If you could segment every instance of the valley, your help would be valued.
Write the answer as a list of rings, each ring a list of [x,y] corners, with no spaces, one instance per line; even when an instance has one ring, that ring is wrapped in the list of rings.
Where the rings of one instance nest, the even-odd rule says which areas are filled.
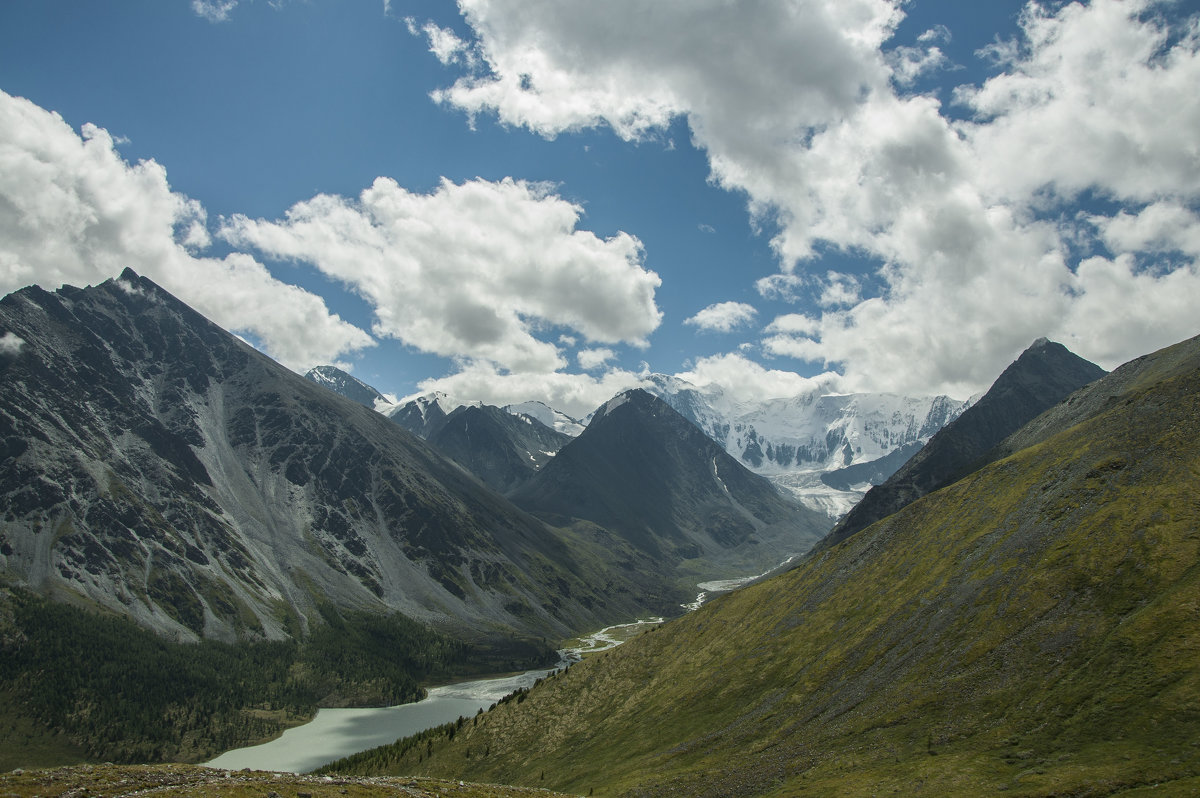
[[[324,771],[294,782],[370,791],[402,778],[501,784],[597,795],[970,794],[1108,794],[1162,783],[1185,794],[1200,775],[1197,597],[1200,338],[1149,354],[1108,374],[1055,343],[1037,340],[973,403],[886,396],[803,397],[732,409],[715,394],[658,378],[617,394],[580,422],[531,403],[500,408],[425,397],[398,406],[331,366],[305,380],[244,345],[145,278],[129,272],[94,288],[24,289],[0,300],[0,327],[33,344],[1,355],[0,674],[0,770],[88,763],[210,763],[215,774],[250,767]],[[59,770],[58,781],[149,778],[200,791],[209,778],[163,765],[162,770]],[[830,498],[867,493],[840,522],[777,486],[783,480]],[[574,647],[589,655],[555,671],[563,640],[605,629]],[[269,761],[245,747],[272,739]]]

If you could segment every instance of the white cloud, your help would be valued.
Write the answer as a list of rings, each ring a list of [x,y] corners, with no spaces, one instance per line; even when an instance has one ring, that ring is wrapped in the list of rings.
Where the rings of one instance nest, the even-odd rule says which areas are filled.
[[[475,56],[469,44],[463,40],[452,30],[448,28],[442,28],[431,21],[419,26],[413,17],[406,17],[404,21],[410,34],[416,36],[424,34],[429,44],[429,49],[442,64],[447,65],[463,62],[472,66],[475,62]]]
[[[921,77],[932,72],[956,68],[935,43],[939,42],[948,43],[952,38],[950,30],[945,25],[938,25],[923,32],[918,38],[919,47],[899,46],[886,53],[886,59],[893,72],[893,79],[900,87],[908,87]]]
[[[549,186],[508,179],[498,182],[476,180],[457,185],[446,180],[430,194],[413,194],[389,179],[379,178],[354,201],[324,194],[291,207],[283,220],[273,222],[236,216],[226,221],[219,234],[234,245],[252,246],[272,256],[306,261],[355,290],[374,307],[376,335],[393,337],[421,350],[466,361],[486,361],[513,373],[555,372],[567,365],[557,346],[538,337],[544,327],[568,328],[592,342],[643,345],[662,317],[654,301],[660,277],[642,267],[642,246],[637,239],[623,232],[604,240],[577,227],[582,208],[553,194]]]
[[[192,0],[193,11],[198,15],[212,22],[222,22],[228,20],[231,13],[238,4],[238,0]]]
[[[456,373],[442,378],[425,380],[419,384],[420,392],[441,391],[451,396],[464,397],[497,406],[502,406],[537,399],[575,418],[582,418],[618,393],[643,384],[642,375],[619,369],[611,369],[598,376],[553,372],[526,374],[503,373],[489,363],[467,363]]]
[[[6,331],[3,336],[0,336],[0,355],[4,355],[14,357],[18,355],[25,344],[25,340],[11,331]]]
[[[860,302],[861,288],[859,280],[852,275],[836,273],[831,271],[827,274],[818,303],[823,308],[847,306],[852,306]]]
[[[722,332],[726,333],[752,322],[758,311],[752,306],[745,303],[729,301],[708,306],[684,321],[684,324],[695,326],[703,331]]]
[[[1200,31],[1194,21],[1183,39],[1171,44],[1168,28],[1153,12],[1169,5],[1158,0],[1095,0],[1088,6],[1072,3],[1054,12],[1032,3],[1021,17],[1026,42],[1008,71],[989,80],[979,89],[961,89],[958,97],[980,115],[980,122],[962,128],[973,150],[981,158],[979,181],[990,196],[1028,203],[1037,191],[1069,197],[1091,188],[1121,200],[1152,201],[1165,195],[1194,194],[1200,186],[1200,160],[1195,149],[1195,131],[1200,128],[1200,104],[1195,87],[1200,84]]]
[[[1179,252],[1194,258],[1200,257],[1200,216],[1175,202],[1154,203],[1135,213],[1121,212],[1111,217],[1093,215],[1089,218],[1098,229],[1102,240],[1109,249],[1119,254],[1126,254],[1138,252]]]
[[[805,283],[804,278],[792,273],[780,273],[761,278],[755,282],[756,289],[761,296],[767,299],[776,299],[788,302],[796,302],[800,300],[801,296],[800,292]]]
[[[616,353],[612,349],[606,348],[594,348],[582,350],[577,354],[577,360],[581,368],[587,371],[592,371],[605,365],[608,361],[612,360],[616,357]]]
[[[903,94],[904,85],[927,70],[947,66],[937,46],[948,34],[937,28],[919,38],[917,49],[884,48],[903,14],[900,0],[727,2],[696,0],[530,3],[523,0],[459,0],[481,65],[435,96],[441,102],[549,136],[602,124],[629,140],[662,135],[673,118],[687,118],[695,144],[706,151],[715,183],[746,194],[751,215],[772,223],[782,274],[756,283],[763,297],[799,300],[808,265],[824,252],[842,250],[879,262],[880,292],[867,298],[848,281],[825,282],[808,331],[768,333],[767,350],[841,368],[853,387],[969,395],[983,387],[1034,338],[1045,335],[1072,343],[1079,353],[1109,366],[1197,330],[1186,301],[1150,306],[1168,287],[1195,307],[1200,296],[1192,246],[1200,184],[1195,132],[1200,126],[1200,23],[1163,21],[1182,7],[1167,0],[1115,0],[1026,6],[1020,36],[984,52],[1001,70],[984,84],[955,93],[974,118],[952,122],[934,97]],[[1110,261],[1073,261],[1072,246],[1095,231],[1117,250],[1144,242],[1141,249]],[[1124,208],[1110,219],[1077,217],[1073,204],[1089,192]],[[1186,258],[1146,263],[1142,256],[1168,247]]]
[[[544,136],[603,123],[632,140],[664,127],[675,114],[693,114],[694,130],[707,143],[710,131],[694,123],[725,123],[725,115],[736,115],[751,138],[781,125],[780,114],[794,123],[826,120],[854,103],[862,88],[888,79],[881,60],[873,54],[900,18],[898,3],[875,0],[845,0],[836,4],[805,2],[760,2],[733,4],[719,0],[660,0],[651,5],[634,0],[539,2],[520,0],[461,0],[458,6],[478,37],[477,47],[484,69],[462,78],[436,98],[472,113],[495,112],[504,123],[530,127]],[[744,124],[767,109],[778,109],[768,117]]]
[[[152,160],[130,165],[117,152],[107,131],[87,123],[79,136],[61,118],[24,99],[0,92],[0,292],[6,293],[34,283],[53,290],[65,283],[84,286],[116,276],[127,266],[148,277],[225,328],[251,332],[271,355],[293,369],[302,370],[374,344],[369,335],[331,313],[320,297],[274,279],[264,266],[245,255],[234,254],[222,259],[196,257],[189,250],[206,244],[205,211],[198,203],[170,190],[165,170]]]
[[[789,397],[816,392],[823,393],[841,393],[842,378],[835,373],[827,372],[814,377],[802,377],[794,372],[767,368],[741,354],[729,353],[698,359],[688,370],[675,374],[676,377],[701,387],[712,385],[720,386],[732,401],[759,401],[767,399]]]

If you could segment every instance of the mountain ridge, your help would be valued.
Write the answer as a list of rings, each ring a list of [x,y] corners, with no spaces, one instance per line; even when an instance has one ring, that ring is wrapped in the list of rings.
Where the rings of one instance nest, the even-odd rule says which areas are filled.
[[[839,521],[822,545],[836,544],[924,495],[949,484],[987,463],[994,448],[1044,411],[1062,401],[1073,392],[1106,375],[1103,369],[1073,354],[1062,345],[1043,338],[1036,341],[999,375],[987,392],[960,416],[945,426],[893,474],[880,484],[870,489],[860,502]]]

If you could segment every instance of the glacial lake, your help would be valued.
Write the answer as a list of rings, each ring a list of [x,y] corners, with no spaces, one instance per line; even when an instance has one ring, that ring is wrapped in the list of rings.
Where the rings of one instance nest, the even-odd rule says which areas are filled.
[[[383,708],[322,708],[309,723],[286,730],[279,738],[263,744],[229,751],[206,763],[208,767],[232,770],[249,769],[282,772],[305,773],[345,756],[392,742],[462,717],[470,718],[516,690],[532,687],[536,681],[556,671],[557,667],[525,672],[511,676],[458,683],[429,689],[427,698],[419,702]],[[602,651],[620,644],[644,625],[662,623],[661,617],[610,627],[578,640],[578,645],[563,650],[560,666],[579,659],[581,654]]]

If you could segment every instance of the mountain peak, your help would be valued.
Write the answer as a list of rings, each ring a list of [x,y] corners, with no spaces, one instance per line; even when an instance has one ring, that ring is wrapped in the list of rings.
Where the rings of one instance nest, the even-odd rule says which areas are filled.
[[[766,479],[750,472],[719,445],[665,402],[642,389],[621,391],[595,413],[583,433],[565,446],[537,475],[510,496],[515,504],[560,526],[574,519],[588,521],[615,534],[620,541],[668,567],[686,561],[708,573],[754,573],[770,568],[788,555],[803,552],[830,523],[826,517],[785,499]]]
[[[1043,338],[1036,341],[1005,369],[979,401],[933,436],[925,447],[882,484],[875,487],[840,521],[821,545],[831,545],[839,542],[923,496],[957,481],[987,462],[989,454],[1006,438],[1075,391],[1104,376],[1106,371],[1075,354],[1062,345]]]
[[[636,406],[644,406],[653,401],[662,401],[640,388],[632,388],[617,394],[595,412],[592,416],[589,426],[599,420],[610,415],[619,408],[631,402]]]

